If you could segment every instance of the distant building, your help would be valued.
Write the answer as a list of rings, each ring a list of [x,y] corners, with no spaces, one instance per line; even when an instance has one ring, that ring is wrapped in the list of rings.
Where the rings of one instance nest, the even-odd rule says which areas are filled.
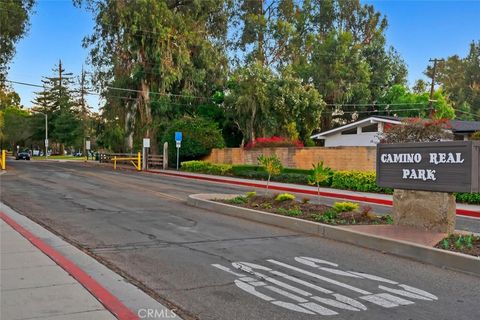
[[[316,134],[311,136],[311,139],[324,140],[324,146],[327,147],[352,146],[375,146],[378,142],[378,135],[384,131],[385,124],[391,124],[396,125],[401,124],[402,118],[385,116],[374,116],[351,123],[337,128]],[[454,140],[468,140],[469,135],[477,131],[480,131],[480,121],[448,120],[449,129],[454,135]]]

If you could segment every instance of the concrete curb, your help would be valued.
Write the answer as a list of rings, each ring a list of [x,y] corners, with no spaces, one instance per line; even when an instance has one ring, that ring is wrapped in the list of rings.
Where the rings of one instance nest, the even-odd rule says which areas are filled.
[[[45,252],[41,248],[37,247],[41,251],[48,256],[74,278],[83,286],[98,300],[103,304],[102,298],[88,289],[83,280],[90,278],[112,294],[122,304],[132,312],[134,317],[117,317],[120,319],[140,319],[140,313],[147,312],[147,310],[155,310],[171,316],[168,318],[181,320],[181,317],[173,314],[172,310],[150,296],[132,283],[126,278],[95,259],[91,256],[59,237],[27,217],[17,212],[0,201],[0,213],[4,213],[17,224],[45,244],[45,247],[50,248],[50,251],[56,251],[58,255],[69,261],[86,274],[79,280],[72,274],[70,269],[66,269],[60,263]],[[31,241],[31,237],[26,239]]]
[[[411,259],[439,267],[467,273],[480,276],[480,258],[460,253],[452,252],[408,242],[368,234],[343,228],[285,216],[278,215],[261,211],[239,207],[212,201],[212,199],[230,199],[237,195],[213,194],[195,194],[189,196],[187,201],[189,205],[227,215],[276,226],[333,240],[335,240]]]

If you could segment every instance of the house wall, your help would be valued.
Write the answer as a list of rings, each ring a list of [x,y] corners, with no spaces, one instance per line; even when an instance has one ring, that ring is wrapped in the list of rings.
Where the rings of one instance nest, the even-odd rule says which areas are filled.
[[[341,134],[341,130],[325,137],[325,147],[330,147],[353,146],[367,146],[374,147],[379,141],[378,137],[379,133],[383,132],[384,123],[378,122],[378,132],[362,132],[362,128],[371,124],[372,123],[367,123],[362,126],[357,126],[357,134]]]
[[[276,154],[279,158],[285,167],[312,169],[312,164],[323,160],[325,165],[335,170],[350,170],[371,171],[375,171],[376,147],[320,147],[298,148],[267,148],[251,149],[235,148],[213,149],[210,155],[202,159],[214,163],[237,164],[250,164],[254,165],[258,164],[257,158],[261,155],[269,155]]]
[[[372,132],[362,133],[343,135],[339,132],[325,137],[325,147],[353,146],[374,146],[378,143],[377,132]]]

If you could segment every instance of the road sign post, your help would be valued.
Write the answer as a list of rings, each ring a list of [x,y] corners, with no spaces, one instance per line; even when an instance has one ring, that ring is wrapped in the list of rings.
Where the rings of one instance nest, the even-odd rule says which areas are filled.
[[[86,140],[85,142],[86,156],[87,161],[88,161],[90,149],[91,149],[91,144],[90,140]]]
[[[150,147],[150,138],[143,138],[143,142],[142,155],[143,155],[142,168],[143,170],[147,170],[148,168],[148,150]]]
[[[176,170],[178,171],[179,169],[179,151],[181,146],[182,136],[182,132],[175,132],[175,137],[177,152]]]

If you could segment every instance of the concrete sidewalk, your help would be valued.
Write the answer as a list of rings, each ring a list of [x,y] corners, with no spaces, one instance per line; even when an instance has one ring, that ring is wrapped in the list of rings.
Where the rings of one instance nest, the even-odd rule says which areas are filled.
[[[172,309],[155,300],[128,280],[76,247],[62,239],[28,218],[0,202],[0,233],[1,237],[0,282],[1,293],[0,320],[27,319],[100,319],[108,319],[131,320],[152,317],[182,320]]]
[[[362,201],[391,206],[392,199],[392,195],[372,193],[354,191],[328,188],[320,188],[320,194],[327,197],[349,199],[353,201]],[[196,179],[200,179],[223,183],[231,183],[244,185],[248,186],[249,185],[257,187],[266,185],[266,181],[232,177],[224,176],[220,176],[169,170],[153,170],[148,170],[148,172]],[[273,189],[293,192],[313,194],[317,194],[317,188],[312,186],[287,183],[274,182],[270,182],[270,188]],[[480,218],[480,205],[474,205],[461,203],[457,203],[457,214],[466,215]]]
[[[1,256],[0,265],[1,308],[0,315],[1,320],[20,319],[96,319],[100,320],[107,319],[116,319],[108,310],[79,283],[45,254],[27,240],[4,221],[0,219],[0,232],[1,236],[0,249]]]

